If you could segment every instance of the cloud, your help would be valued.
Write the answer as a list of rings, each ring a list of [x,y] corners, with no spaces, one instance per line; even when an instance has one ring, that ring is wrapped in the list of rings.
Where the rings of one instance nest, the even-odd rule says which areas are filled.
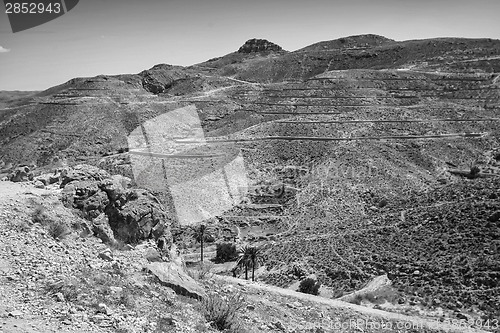
[[[5,53],[10,52],[10,49],[7,49],[1,46],[0,47],[0,53]]]

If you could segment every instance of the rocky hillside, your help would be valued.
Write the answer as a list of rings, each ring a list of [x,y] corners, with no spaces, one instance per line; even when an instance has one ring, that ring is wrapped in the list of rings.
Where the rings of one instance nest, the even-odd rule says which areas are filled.
[[[373,34],[320,42],[289,53],[270,41],[253,39],[231,54],[186,67],[161,64],[137,74],[74,79],[34,95],[9,97],[0,113],[0,176],[12,180],[33,179],[47,172],[83,163],[129,178],[132,189],[115,194],[102,179],[83,179],[67,189],[66,205],[83,211],[93,224],[104,214],[113,228],[138,217],[134,204],[147,204],[147,228],[124,240],[152,238],[157,221],[167,221],[177,239],[172,240],[188,250],[182,230],[202,221],[213,225],[221,238],[262,245],[266,247],[267,269],[260,277],[280,286],[293,285],[302,277],[288,271],[294,267],[318,275],[320,282],[332,288],[336,297],[361,288],[377,275],[388,274],[397,293],[396,304],[435,310],[447,316],[472,319],[497,318],[498,314],[498,252],[496,248],[499,174],[500,40],[447,38],[399,42]],[[112,232],[119,236],[130,235],[130,229]]]

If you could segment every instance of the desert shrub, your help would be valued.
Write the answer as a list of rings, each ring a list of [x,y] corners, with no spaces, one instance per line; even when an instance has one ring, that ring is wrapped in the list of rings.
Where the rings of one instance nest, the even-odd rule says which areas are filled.
[[[30,230],[32,226],[28,221],[24,220],[16,220],[12,225],[15,230],[22,232],[26,232]]]
[[[48,226],[47,230],[50,236],[55,239],[61,239],[65,237],[68,234],[69,230],[65,223],[64,223],[60,221],[52,221]]]
[[[213,274],[214,264],[210,262],[200,262],[197,266],[193,268],[188,270],[188,275],[194,279],[199,280],[205,280],[213,276]]]
[[[56,295],[57,293],[61,293],[66,301],[74,301],[78,299],[79,291],[77,281],[73,279],[69,279],[64,281],[58,281],[46,284],[44,289],[47,293],[52,296]]]
[[[350,302],[351,304],[360,305],[361,305],[361,303],[363,299],[363,297],[359,294],[355,296]]]
[[[289,271],[289,273],[296,277],[300,279],[304,277],[308,274],[307,269],[301,265],[296,263],[294,264],[293,264]]]
[[[241,325],[238,319],[237,314],[245,305],[243,298],[240,294],[236,294],[229,296],[224,296],[214,293],[210,293],[201,301],[201,311],[207,321],[214,328],[220,331],[241,332]]]
[[[36,206],[32,214],[32,222],[41,224],[42,225],[46,225],[50,223],[52,219],[48,215],[45,208],[41,205],[36,205]]]
[[[341,289],[337,289],[332,292],[332,298],[339,298],[345,295],[345,292]]]
[[[130,309],[134,309],[136,304],[135,301],[134,296],[130,293],[127,292],[122,294],[119,299],[119,304],[123,305],[127,308]]]
[[[472,165],[469,172],[469,178],[473,178],[471,179],[477,178],[481,170],[480,169],[477,165]]]
[[[233,261],[237,259],[238,257],[238,252],[235,244],[233,243],[220,243],[216,245],[216,256],[215,260],[220,263],[229,261]]]
[[[388,205],[388,200],[385,198],[383,198],[379,200],[377,204],[378,208],[382,208]]]
[[[306,278],[300,282],[299,289],[300,292],[315,295],[319,295],[319,289],[321,285],[321,284],[314,279],[312,278]]]

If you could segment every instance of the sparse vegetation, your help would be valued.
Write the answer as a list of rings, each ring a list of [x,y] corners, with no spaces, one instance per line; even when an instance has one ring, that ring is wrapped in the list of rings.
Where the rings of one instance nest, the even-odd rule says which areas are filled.
[[[300,282],[299,289],[300,292],[315,295],[319,295],[319,290],[321,286],[321,284],[314,279],[309,277]]]
[[[50,222],[50,218],[47,213],[45,207],[41,206],[43,205],[37,204],[39,205],[36,205],[34,210],[32,214],[32,220],[34,223],[38,223],[42,225],[46,225]]]
[[[192,268],[187,271],[189,275],[193,278],[197,280],[204,280],[208,279],[213,276],[214,272],[213,274],[214,264],[211,262],[200,262],[200,263],[193,268]]]
[[[45,227],[48,233],[52,238],[57,239],[62,239],[70,232],[70,228],[62,221],[56,220],[51,217],[48,213],[45,207],[39,204],[35,208],[31,216],[33,223],[38,223]]]
[[[470,168],[469,174],[468,177],[472,179],[474,179],[478,177],[480,173],[481,169],[476,165],[472,165]]]
[[[54,221],[47,226],[47,230],[50,236],[55,239],[61,239],[65,237],[70,231],[68,227],[64,222],[60,221]]]
[[[210,293],[201,301],[201,310],[205,318],[210,324],[212,327],[220,331],[231,332],[242,332],[242,326],[238,318],[238,312],[246,305],[241,294],[234,294],[230,296],[222,296],[216,293]]]

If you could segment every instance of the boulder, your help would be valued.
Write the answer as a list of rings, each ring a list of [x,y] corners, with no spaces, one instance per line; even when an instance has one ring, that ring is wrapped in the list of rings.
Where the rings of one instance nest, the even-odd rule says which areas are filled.
[[[103,243],[108,244],[114,244],[116,241],[114,237],[114,233],[109,225],[107,216],[103,213],[96,218],[92,221],[92,231],[94,235],[95,236],[100,239]]]
[[[43,174],[39,176],[35,177],[35,181],[39,181],[43,183],[45,186],[53,184],[58,183],[60,179],[60,173],[53,173],[49,174]]]
[[[145,253],[144,256],[148,261],[149,262],[162,262],[164,261],[161,255],[158,250],[152,248],[148,248]]]
[[[38,180],[34,182],[34,184],[35,188],[44,189],[45,187],[44,183]]]
[[[171,262],[152,262],[145,267],[152,274],[157,277],[162,284],[174,290],[178,294],[198,299],[205,297],[205,291],[194,279],[190,277],[183,271],[181,267]]]
[[[94,180],[86,180],[82,181],[74,181],[64,187],[62,194],[62,200],[65,206],[68,207],[75,208],[83,212],[87,218],[91,220],[99,216],[105,209],[109,202],[108,196],[105,192],[101,191],[99,187],[100,183]]]
[[[162,204],[149,191],[140,189],[129,190],[106,207],[105,213],[108,217],[110,226],[114,232],[115,238],[119,239],[127,243],[136,243],[141,240],[154,238],[155,240],[170,233],[168,227],[171,223],[167,212]]]
[[[120,175],[114,175],[100,182],[99,188],[107,194],[109,200],[114,201],[118,200],[121,197],[125,195],[127,189],[131,183],[131,179]]]
[[[19,182],[30,181],[34,179],[33,175],[29,167],[27,166],[20,166],[13,170],[12,172],[9,176],[9,180],[13,182]]]

